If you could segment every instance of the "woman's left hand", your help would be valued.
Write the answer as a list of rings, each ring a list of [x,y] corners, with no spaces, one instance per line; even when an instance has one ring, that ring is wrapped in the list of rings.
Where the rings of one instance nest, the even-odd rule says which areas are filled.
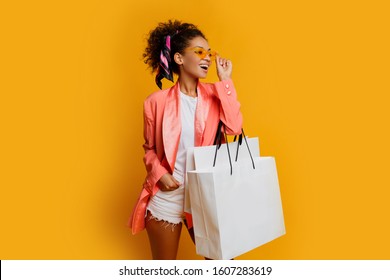
[[[216,60],[217,74],[221,82],[223,80],[231,79],[232,71],[232,63],[230,60],[223,58],[222,58],[217,55],[216,58]]]

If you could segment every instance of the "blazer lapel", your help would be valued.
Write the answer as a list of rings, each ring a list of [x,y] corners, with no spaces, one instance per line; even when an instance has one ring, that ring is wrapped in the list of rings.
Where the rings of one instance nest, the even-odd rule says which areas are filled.
[[[208,108],[209,108],[208,104],[210,101],[206,93],[205,89],[199,81],[198,84],[197,90],[198,94],[198,97],[196,110],[195,115],[195,146],[201,146],[203,143],[203,135],[205,130],[205,126],[207,118],[208,112]]]
[[[167,93],[166,103],[165,104],[163,116],[163,127],[162,132],[163,140],[165,155],[173,173],[179,142],[180,141],[181,127],[180,102],[179,85],[178,81]]]

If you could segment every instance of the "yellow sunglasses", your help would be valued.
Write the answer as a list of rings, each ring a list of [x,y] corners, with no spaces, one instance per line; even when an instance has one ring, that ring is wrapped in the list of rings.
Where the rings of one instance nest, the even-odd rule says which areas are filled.
[[[210,59],[211,60],[215,60],[217,53],[216,51],[206,50],[204,48],[200,47],[195,47],[191,48],[187,48],[186,50],[194,51],[194,52],[199,58],[203,59],[208,55]]]

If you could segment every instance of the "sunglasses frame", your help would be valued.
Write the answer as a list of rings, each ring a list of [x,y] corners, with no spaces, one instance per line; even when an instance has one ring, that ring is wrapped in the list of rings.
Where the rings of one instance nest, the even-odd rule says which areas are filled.
[[[208,55],[210,59],[211,60],[215,60],[218,53],[216,51],[208,50],[205,49],[201,47],[196,46],[198,47],[193,47],[185,49],[186,50],[194,51],[194,52],[199,58],[203,59]],[[202,54],[198,52],[201,51],[205,53],[206,54]]]

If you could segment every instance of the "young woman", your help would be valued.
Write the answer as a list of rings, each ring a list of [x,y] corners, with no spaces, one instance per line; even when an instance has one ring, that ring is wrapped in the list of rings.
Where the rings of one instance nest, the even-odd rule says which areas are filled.
[[[194,241],[191,216],[184,213],[184,186],[186,159],[186,151],[188,147],[212,145],[220,119],[226,126],[227,134],[240,134],[242,126],[242,116],[233,83],[231,79],[232,71],[232,61],[219,57],[215,52],[211,50],[205,36],[195,25],[171,20],[165,23],[160,23],[155,29],[150,32],[147,46],[144,55],[145,61],[156,74],[156,84],[161,88],[161,79],[166,78],[173,81],[173,73],[178,75],[177,83],[173,87],[153,93],[144,101],[144,134],[145,142],[143,146],[145,151],[144,159],[147,175],[141,193],[129,222],[134,234],[146,228],[150,243],[153,259],[176,259],[180,235],[183,221],[188,229]],[[203,83],[198,80],[205,77],[215,59],[219,82],[213,83]]]

